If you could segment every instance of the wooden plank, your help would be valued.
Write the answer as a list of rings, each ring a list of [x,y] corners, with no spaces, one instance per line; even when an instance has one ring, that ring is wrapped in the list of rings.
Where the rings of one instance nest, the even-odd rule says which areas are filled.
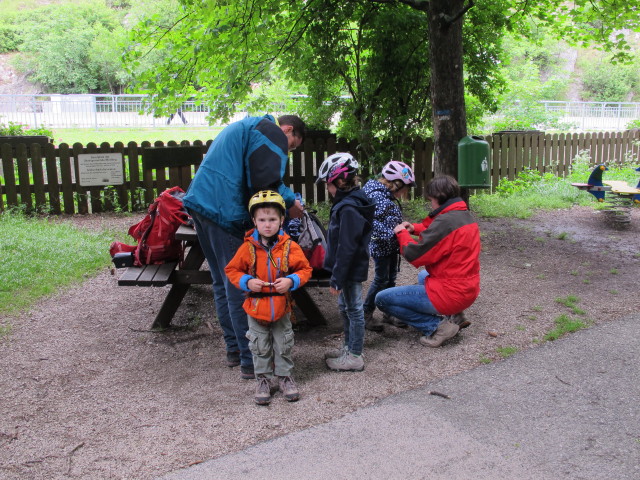
[[[154,185],[154,170],[144,168],[144,159],[143,161],[143,179],[144,197],[144,201],[142,205],[141,204],[142,209],[146,209],[153,202],[155,198]],[[150,147],[150,143],[147,140],[141,143],[142,153],[146,148]]]
[[[157,270],[151,281],[153,286],[163,286],[168,283],[172,273],[178,265],[178,262],[166,262],[168,263],[161,264]]]
[[[202,147],[199,145],[187,146],[189,145],[178,145],[174,142],[170,142],[167,146],[160,145],[152,147],[145,147],[142,151],[143,169],[150,169],[169,168],[195,165],[201,163],[203,159]]]
[[[545,173],[545,157],[544,159],[545,151],[545,135],[540,134],[535,137],[534,141],[536,142],[537,146],[537,152],[535,162],[536,168],[541,174]]]
[[[44,172],[43,168],[41,146],[35,143],[31,147],[30,151],[31,153],[31,165],[33,181],[33,187],[35,202],[35,208],[37,212],[49,212],[48,206],[45,193],[45,189]]]
[[[179,269],[173,271],[167,283],[190,285],[194,284],[203,285],[208,285],[212,283],[211,273],[208,271],[185,270]]]
[[[114,211],[114,207],[116,200],[116,192],[117,186],[107,186],[102,188],[98,186],[96,189],[98,197],[98,202],[100,205],[100,211]],[[104,142],[100,144],[99,151],[101,153],[114,153],[113,150],[108,142]]]
[[[117,199],[118,209],[121,211],[130,211],[129,206],[129,191],[127,187],[127,171],[125,159],[125,148],[123,142],[115,142],[113,149],[113,153],[119,153],[121,156],[121,163],[124,175],[124,184],[115,186],[115,190],[117,195]]]
[[[32,213],[33,209],[31,194],[29,172],[29,162],[27,156],[27,152],[26,145],[22,144],[18,144],[15,149],[16,160],[18,169],[18,189],[20,196],[20,205],[25,209],[26,213]]]
[[[85,214],[89,213],[89,203],[90,195],[86,189],[79,184],[79,170],[78,155],[84,153],[94,153],[96,148],[95,143],[89,143],[86,150],[83,147],[80,143],[75,143],[72,148],[74,159],[74,176],[75,180],[74,184],[76,188],[76,197],[78,213],[81,214]]]
[[[2,163],[5,186],[5,191],[7,206],[18,206],[17,185],[15,174],[13,149],[11,145],[5,143],[5,144],[0,145],[0,153],[2,157]]]
[[[146,265],[138,278],[138,282],[137,282],[139,286],[153,286],[153,279],[158,270],[161,265]]]
[[[58,152],[60,160],[60,166],[62,185],[62,194],[64,206],[64,213],[69,214],[75,213],[75,208],[72,171],[72,161],[71,151],[68,145],[63,143],[59,147]]]
[[[129,267],[123,273],[118,280],[118,286],[136,286],[138,279],[144,270],[144,267]]]
[[[128,167],[129,189],[129,195],[131,199],[131,211],[137,211],[142,209],[144,203],[142,191],[142,180],[140,174],[140,166],[139,155],[140,151],[136,142],[128,142],[126,151],[127,155],[126,167]]]
[[[49,207],[52,214],[60,214],[61,212],[60,187],[57,164],[56,154],[54,145],[50,144],[44,148],[45,161],[47,180],[47,190],[49,198]]]
[[[494,192],[499,182],[500,174],[500,155],[501,135],[492,135],[486,139],[490,143],[491,149],[492,158],[491,165],[491,182],[492,186],[491,191]]]
[[[604,132],[602,139],[602,158],[600,163],[603,163],[608,164],[610,159],[610,148],[611,142],[610,133],[608,132]]]
[[[613,135],[615,135],[614,142],[615,149],[615,153],[613,157],[618,165],[622,165],[624,163],[625,159],[623,148],[623,139],[622,132],[618,131]]]

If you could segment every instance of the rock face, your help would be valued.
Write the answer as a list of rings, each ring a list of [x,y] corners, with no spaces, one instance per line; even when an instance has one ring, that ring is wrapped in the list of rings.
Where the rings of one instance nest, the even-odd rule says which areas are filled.
[[[16,55],[12,53],[0,55],[0,94],[33,94],[42,93],[42,89],[27,80],[27,74],[19,72],[11,65],[11,58]]]

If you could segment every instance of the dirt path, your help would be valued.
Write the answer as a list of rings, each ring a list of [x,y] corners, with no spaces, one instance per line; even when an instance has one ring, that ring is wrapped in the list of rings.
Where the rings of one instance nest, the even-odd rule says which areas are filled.
[[[340,343],[340,329],[335,301],[325,290],[312,292],[331,325],[309,331],[300,326],[295,346],[296,376],[303,398],[293,405],[276,396],[270,407],[256,407],[252,399],[254,383],[240,380],[238,369],[224,367],[224,348],[220,330],[213,319],[213,307],[209,288],[197,287],[190,291],[174,322],[181,327],[161,334],[147,331],[167,289],[116,287],[116,277],[107,270],[76,288],[47,299],[22,317],[8,319],[14,327],[9,338],[0,342],[0,389],[3,414],[0,420],[0,477],[9,479],[104,478],[150,479],[172,470],[247,447],[258,442],[333,419],[392,394],[502,358],[496,349],[501,347],[532,348],[554,325],[554,319],[570,310],[555,299],[575,294],[586,313],[582,318],[595,323],[609,322],[640,310],[637,281],[640,264],[640,208],[634,211],[631,229],[614,231],[591,208],[577,208],[540,214],[529,220],[482,220],[482,295],[467,313],[473,324],[442,349],[427,349],[419,344],[417,332],[389,327],[381,334],[368,332],[365,344],[366,370],[359,374],[330,373],[322,362],[323,351]],[[130,225],[131,217],[74,217],[73,222],[91,229],[110,224]],[[404,263],[398,283],[414,283],[416,270]]]

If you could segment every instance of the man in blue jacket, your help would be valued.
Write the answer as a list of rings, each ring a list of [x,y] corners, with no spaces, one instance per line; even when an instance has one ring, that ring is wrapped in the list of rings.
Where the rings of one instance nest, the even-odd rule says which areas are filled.
[[[211,271],[217,316],[223,331],[227,354],[227,366],[232,367],[240,365],[242,379],[254,379],[252,356],[246,336],[248,325],[247,317],[242,307],[245,295],[226,278],[224,269],[243,242],[244,232],[253,227],[247,207],[250,197],[259,190],[275,190],[282,196],[292,218],[299,218],[302,214],[302,206],[293,193],[282,181],[288,162],[288,153],[303,144],[306,126],[298,116],[285,115],[276,119],[269,114],[262,117],[249,117],[229,125],[214,139],[183,200],[194,220],[197,233]]]

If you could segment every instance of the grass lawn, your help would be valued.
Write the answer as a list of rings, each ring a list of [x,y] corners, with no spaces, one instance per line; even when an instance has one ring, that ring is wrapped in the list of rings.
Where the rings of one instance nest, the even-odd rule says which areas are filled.
[[[139,144],[144,141],[154,142],[159,140],[165,142],[173,140],[179,143],[184,140],[192,141],[199,140],[205,142],[214,138],[221,131],[222,127],[193,127],[188,126],[179,126],[127,128],[121,127],[93,129],[81,128],[60,128],[52,129],[54,136],[54,143],[58,145],[64,143],[71,145],[78,142],[86,146],[90,141],[99,145],[103,142],[107,142],[111,145],[119,141],[123,142],[126,146],[128,142],[134,141]]]

